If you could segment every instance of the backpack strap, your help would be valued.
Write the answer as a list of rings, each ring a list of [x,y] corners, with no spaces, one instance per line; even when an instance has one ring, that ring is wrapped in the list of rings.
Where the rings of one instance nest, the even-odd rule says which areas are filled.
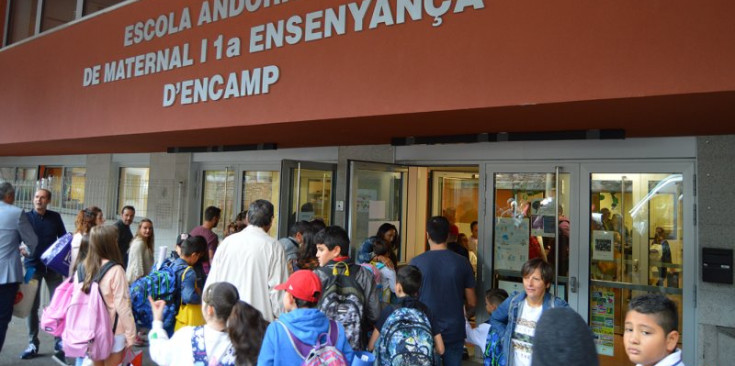
[[[208,360],[204,337],[204,330],[203,326],[194,327],[191,339],[192,356],[195,364],[208,365]]]
[[[182,289],[183,289],[183,284],[186,274],[189,270],[193,268],[192,266],[188,266],[182,273],[181,278],[181,280],[178,293],[180,294]],[[180,295],[179,298],[179,304],[182,305],[183,305],[183,296]],[[196,284],[196,280],[195,278],[194,284],[196,290],[197,285]]]

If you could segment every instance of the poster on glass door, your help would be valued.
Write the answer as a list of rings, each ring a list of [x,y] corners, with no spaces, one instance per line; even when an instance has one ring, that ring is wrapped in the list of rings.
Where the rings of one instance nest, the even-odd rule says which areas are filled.
[[[592,237],[592,260],[609,261],[613,261],[614,259],[613,245],[614,237],[614,231],[606,231],[594,230]]]
[[[528,219],[504,218],[496,218],[495,229],[495,254],[496,262],[496,269],[520,271],[522,266],[528,260],[529,246],[529,235],[530,231]]]
[[[609,356],[613,356],[614,352],[614,309],[615,297],[614,292],[605,290],[601,291],[592,290],[590,298],[590,326],[593,333],[598,354]]]

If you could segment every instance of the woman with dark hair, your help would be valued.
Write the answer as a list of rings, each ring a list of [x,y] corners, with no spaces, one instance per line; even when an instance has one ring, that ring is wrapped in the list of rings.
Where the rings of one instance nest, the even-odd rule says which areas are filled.
[[[322,229],[321,225],[310,222],[309,224],[302,234],[302,243],[299,249],[297,264],[298,269],[314,270],[319,267],[319,264],[316,255],[317,251],[315,238],[317,233]]]
[[[76,229],[71,244],[71,256],[69,277],[73,273],[71,269],[76,267],[77,258],[79,253],[83,235],[88,234],[92,228],[103,223],[104,223],[104,217],[101,209],[95,206],[92,206],[79,211],[75,221]]]
[[[206,324],[202,326],[180,328],[170,340],[162,325],[163,313],[165,301],[149,299],[153,310],[153,328],[149,334],[151,359],[158,365],[228,365],[251,366],[256,364],[265,331],[268,324],[258,310],[239,299],[239,294],[235,286],[227,282],[218,282],[211,285],[204,291],[202,309]]]
[[[399,244],[397,227],[389,223],[383,223],[378,229],[376,235],[369,238],[364,241],[361,246],[357,258],[357,263],[366,263],[370,262],[373,256],[373,245],[377,239],[381,239],[386,243],[389,248],[388,256],[393,263],[394,267],[397,265],[397,258],[395,251]]]

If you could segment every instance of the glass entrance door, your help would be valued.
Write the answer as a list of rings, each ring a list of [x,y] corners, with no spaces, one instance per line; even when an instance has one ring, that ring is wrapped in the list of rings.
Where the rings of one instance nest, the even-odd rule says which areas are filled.
[[[578,288],[576,255],[578,244],[575,235],[579,191],[578,186],[578,165],[499,165],[493,164],[487,166],[487,178],[493,193],[486,196],[490,201],[487,207],[484,243],[490,244],[491,251],[484,247],[480,252],[488,253],[492,259],[492,283],[494,288],[502,288],[511,293],[515,291],[523,291],[521,267],[529,259],[540,257],[554,266],[556,275],[549,291],[568,301],[572,307],[576,308]]]
[[[685,289],[693,289],[692,261],[685,259],[693,258],[692,203],[691,164],[658,164],[626,164],[622,166],[596,164],[582,167],[583,177],[589,187],[588,194],[584,195],[581,204],[586,218],[582,224],[583,228],[586,253],[579,263],[586,262],[588,290],[580,299],[595,337],[601,366],[629,364],[623,342],[626,312],[631,298],[647,293],[662,293],[677,304],[680,339],[679,347],[684,349],[685,363],[693,363],[692,347],[693,339],[690,317],[693,310],[693,298]]]
[[[348,233],[352,239],[355,250],[359,250],[361,243],[372,236],[376,236],[380,227],[386,223],[394,226],[397,230],[395,242],[396,247],[392,249],[400,262],[405,260],[406,227],[405,216],[406,205],[404,204],[408,185],[408,167],[397,165],[371,162],[349,161],[349,184]],[[360,260],[355,254],[354,258]]]
[[[287,160],[283,160],[281,170],[281,185],[282,199],[280,203],[280,210],[279,237],[287,236],[288,230],[294,222],[302,220],[323,219],[326,225],[330,225],[332,221],[333,207],[333,197],[335,186],[336,164]]]

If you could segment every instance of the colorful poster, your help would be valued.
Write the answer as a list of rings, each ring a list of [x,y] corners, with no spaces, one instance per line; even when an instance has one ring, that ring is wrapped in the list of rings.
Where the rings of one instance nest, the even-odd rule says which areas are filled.
[[[592,244],[592,260],[613,261],[614,259],[613,247],[614,233],[613,231],[602,231],[597,230],[593,231]]]
[[[522,266],[528,258],[529,246],[529,238],[530,228],[528,219],[502,218],[496,218],[495,229],[495,247],[496,269],[520,271]]]
[[[594,335],[598,354],[602,355],[613,356],[614,352],[614,307],[615,297],[614,292],[605,290],[601,291],[592,290],[590,298],[590,326]]]

